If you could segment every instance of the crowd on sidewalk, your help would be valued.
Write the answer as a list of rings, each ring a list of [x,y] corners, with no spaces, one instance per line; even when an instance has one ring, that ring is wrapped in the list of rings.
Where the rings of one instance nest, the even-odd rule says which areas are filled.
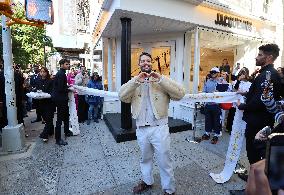
[[[24,117],[27,117],[27,113],[33,109],[36,109],[36,119],[32,120],[31,123],[40,122],[45,124],[44,131],[40,134],[40,138],[45,142],[55,134],[56,143],[60,145],[65,145],[68,143],[61,139],[61,130],[62,121],[64,124],[64,134],[68,137],[73,135],[69,128],[69,114],[68,99],[69,87],[75,84],[76,85],[83,86],[96,89],[103,90],[103,87],[101,79],[97,72],[93,72],[90,76],[89,74],[83,65],[79,65],[77,71],[74,67],[70,70],[70,61],[66,59],[61,59],[59,63],[60,68],[56,75],[50,75],[49,70],[45,67],[38,65],[33,65],[33,71],[29,74],[24,71],[23,72],[18,64],[14,66],[15,87],[17,114],[17,121],[24,124]],[[96,96],[92,96],[75,94],[76,106],[78,117],[78,122],[82,123],[86,121],[90,125],[92,118],[97,124],[99,119],[101,119],[103,103],[103,98]],[[0,108],[1,112],[0,117],[1,130],[8,124],[7,115],[5,88],[5,80],[3,67],[2,65],[0,72]],[[42,99],[31,99],[25,94],[31,92],[40,91],[50,94],[52,98]],[[55,111],[57,112],[57,120],[56,125],[53,124],[53,120]]]

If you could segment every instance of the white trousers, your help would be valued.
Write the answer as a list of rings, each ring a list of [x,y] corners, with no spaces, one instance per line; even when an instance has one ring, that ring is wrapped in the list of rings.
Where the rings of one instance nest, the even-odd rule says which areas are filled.
[[[175,182],[173,170],[172,165],[172,161],[170,155],[170,141],[169,128],[167,124],[163,125],[151,127],[141,127],[137,128],[136,133],[138,144],[140,148],[142,156],[140,163],[143,180],[147,185],[152,185],[154,182],[152,171],[153,167],[153,157],[154,151],[156,154],[160,173],[162,189],[170,194],[175,192]]]

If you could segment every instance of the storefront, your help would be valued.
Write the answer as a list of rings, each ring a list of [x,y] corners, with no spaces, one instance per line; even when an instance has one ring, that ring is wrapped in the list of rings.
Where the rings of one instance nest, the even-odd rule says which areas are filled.
[[[231,68],[238,62],[243,66],[248,67],[251,72],[255,69],[255,57],[261,44],[271,42],[281,43],[280,46],[282,49],[283,37],[283,29],[276,25],[278,23],[270,20],[262,20],[261,18],[238,13],[216,6],[210,6],[199,1],[165,1],[161,0],[149,1],[114,0],[105,2],[93,35],[94,41],[95,42],[102,38],[103,42],[103,52],[104,80],[108,85],[108,90],[113,91],[118,91],[121,85],[121,50],[120,46],[121,36],[121,23],[120,18],[131,18],[131,76],[135,76],[139,73],[138,62],[138,57],[142,51],[151,52],[153,59],[153,66],[155,71],[172,78],[178,82],[183,84],[187,92],[194,93],[201,91],[205,77],[212,67],[221,65],[223,59],[227,59]],[[177,103],[173,103],[170,107],[171,115],[179,118],[179,109]],[[108,111],[115,112],[120,110]]]

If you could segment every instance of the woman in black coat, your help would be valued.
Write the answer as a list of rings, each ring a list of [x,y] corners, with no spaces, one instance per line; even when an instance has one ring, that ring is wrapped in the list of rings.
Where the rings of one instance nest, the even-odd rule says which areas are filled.
[[[54,129],[53,120],[55,108],[51,98],[48,98],[44,99],[40,99],[39,102],[39,108],[43,118],[45,122],[45,126],[43,131],[40,135],[40,139],[41,137],[45,142],[48,141],[48,136],[52,136],[54,133]],[[48,69],[46,67],[42,67],[40,71],[41,78],[37,81],[36,86],[36,88],[37,92],[39,90],[46,93],[50,94],[52,93],[53,85]]]

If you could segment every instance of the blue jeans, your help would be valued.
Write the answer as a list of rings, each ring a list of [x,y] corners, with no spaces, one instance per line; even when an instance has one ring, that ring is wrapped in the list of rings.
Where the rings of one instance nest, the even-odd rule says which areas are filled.
[[[221,115],[221,110],[218,104],[215,104],[211,105],[205,105],[205,131],[208,133],[213,131],[214,133],[219,134],[220,134],[221,129],[222,130],[220,117]]]
[[[93,119],[98,119],[98,109],[99,109],[98,105],[93,104],[89,104],[88,117],[89,120],[91,120],[93,116]]]

